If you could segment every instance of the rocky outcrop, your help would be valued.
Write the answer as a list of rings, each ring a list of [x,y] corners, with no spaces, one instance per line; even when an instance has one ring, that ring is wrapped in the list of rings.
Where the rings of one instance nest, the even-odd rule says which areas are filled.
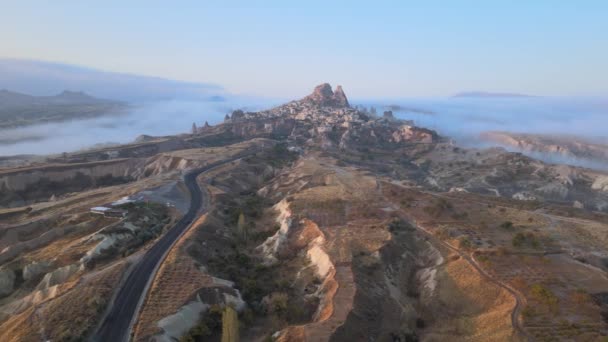
[[[292,223],[291,211],[289,207],[289,203],[284,199],[274,206],[274,208],[278,213],[276,221],[280,225],[280,229],[272,236],[267,239],[264,243],[257,248],[259,252],[261,252],[266,264],[273,264],[277,262],[277,253],[283,244],[286,242]]]
[[[521,192],[515,193],[512,197],[513,199],[523,201],[533,201],[537,200],[537,197],[532,194],[528,192],[523,191]]]
[[[132,239],[133,235],[129,233],[124,233],[110,234],[106,235],[101,233],[99,233],[91,237],[91,240],[101,240],[97,245],[86,253],[80,260],[81,263],[86,264],[90,260],[101,255],[106,250],[111,248],[116,245],[121,243],[124,241]]]
[[[0,173],[0,207],[14,207],[40,201],[46,201],[53,195],[57,196],[70,192],[77,192],[85,189],[128,182],[138,177],[142,166],[142,160],[136,159],[117,159],[109,161],[75,164],[55,165],[18,169],[8,172]]]
[[[44,274],[49,271],[50,266],[50,262],[32,262],[24,267],[23,270],[23,278],[25,281],[29,281],[35,279],[41,275]]]
[[[159,342],[170,342],[178,340],[183,336],[200,321],[200,316],[205,312],[213,305],[226,306],[230,306],[234,308],[239,312],[246,308],[246,304],[243,300],[239,291],[234,288],[234,283],[220,278],[213,278],[213,286],[200,289],[196,294],[194,299],[181,307],[173,314],[159,320],[157,326],[162,330],[162,334],[155,335],[152,340]]]
[[[10,294],[14,291],[14,285],[16,277],[14,271],[10,270],[4,270],[0,271],[0,297],[6,296]]]
[[[393,141],[397,143],[404,142],[432,143],[435,139],[436,135],[433,131],[409,125],[403,125],[393,132],[391,136]]]
[[[242,138],[265,137],[279,136],[286,137],[290,134],[295,126],[295,120],[288,118],[279,118],[269,119],[261,118],[258,120],[247,120],[233,124],[231,128],[233,134]]]
[[[286,138],[291,142],[301,145],[312,145],[326,149],[343,149],[375,146],[383,148],[390,148],[409,143],[432,143],[439,139],[435,132],[414,126],[412,122],[408,121],[395,119],[389,110],[382,118],[371,117],[364,112],[350,106],[343,90],[339,85],[334,92],[329,84],[325,83],[316,87],[311,94],[298,101],[294,101],[268,110],[257,112],[245,112],[241,110],[234,111],[230,120],[225,120],[224,124],[212,128],[229,132],[231,136],[246,139],[256,137]]]
[[[600,176],[596,178],[591,187],[592,187],[593,190],[599,190],[601,191],[608,192],[608,176]]]
[[[44,290],[52,287],[52,286],[61,284],[65,282],[73,275],[80,270],[80,266],[77,264],[73,264],[59,268],[52,272],[47,273],[35,289],[40,290]]]
[[[236,110],[232,112],[231,118],[234,122],[235,121],[242,119],[245,117],[245,113],[241,110]]]
[[[314,92],[300,101],[305,102],[319,106],[326,107],[350,107],[346,96],[341,86],[337,86],[335,91],[336,92],[332,91],[331,85],[327,83],[324,83],[314,88]]]
[[[334,102],[335,105],[341,107],[349,107],[349,103],[347,98],[340,84],[335,89],[333,98]]]
[[[10,230],[8,236],[7,240],[14,242],[6,244],[8,245],[0,251],[0,263],[5,262],[23,253],[45,245],[56,239],[87,227],[87,223],[85,222],[75,225],[69,225],[63,226],[50,230],[45,230],[39,235],[26,241],[16,241],[11,238],[11,235],[15,234],[18,236],[19,232],[34,232],[34,228],[44,229],[44,225],[47,221],[45,220],[40,221],[24,225],[25,229],[15,230]],[[5,244],[0,243],[0,247]]]

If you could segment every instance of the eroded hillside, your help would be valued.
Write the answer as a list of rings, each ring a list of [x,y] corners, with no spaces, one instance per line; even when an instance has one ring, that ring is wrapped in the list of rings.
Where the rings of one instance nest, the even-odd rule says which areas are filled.
[[[60,156],[48,163],[1,171],[4,187],[0,231],[0,336],[4,340],[63,340],[96,337],[99,331],[111,329],[116,296],[130,282],[129,273],[189,209],[190,191],[183,183],[183,174],[209,165],[195,178],[204,198],[192,224],[179,236],[150,275],[135,314],[128,318],[126,337],[136,341],[213,341],[236,336],[245,341],[446,341],[601,340],[607,335],[608,197],[605,173],[564,165],[552,165],[500,149],[462,149],[432,131],[395,118],[388,111],[380,118],[350,107],[343,89],[323,84],[306,97],[263,112],[234,111],[221,125],[201,127],[191,134],[172,137],[146,137],[133,144]],[[99,205],[114,209],[106,214],[88,210]]]

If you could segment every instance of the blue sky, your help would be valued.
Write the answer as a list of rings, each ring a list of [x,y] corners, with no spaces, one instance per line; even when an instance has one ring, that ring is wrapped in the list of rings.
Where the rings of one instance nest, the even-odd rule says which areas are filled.
[[[96,1],[64,1],[3,1],[0,13],[0,57],[23,58],[64,62],[109,70],[191,81],[216,83],[235,93],[270,96],[295,97],[308,93],[313,86],[324,81],[342,85],[351,97],[393,97],[440,96],[466,90],[517,92],[541,95],[608,95],[608,1],[602,1],[342,1],[302,1],[292,5],[290,1]]]

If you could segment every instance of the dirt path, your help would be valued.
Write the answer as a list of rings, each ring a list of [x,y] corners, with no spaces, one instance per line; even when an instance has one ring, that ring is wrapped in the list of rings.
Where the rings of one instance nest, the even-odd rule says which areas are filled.
[[[525,329],[519,319],[519,317],[526,301],[524,296],[518,291],[509,285],[493,277],[484,270],[473,256],[461,250],[447,242],[438,239],[435,235],[425,228],[421,226],[416,222],[413,222],[415,227],[435,242],[455,252],[472,266],[482,277],[509,292],[516,300],[516,304],[511,314],[511,321],[513,326],[521,336],[525,337],[530,342],[532,338]]]
[[[511,313],[511,319],[512,325],[519,335],[529,341],[533,341],[533,338],[525,329],[519,318],[526,302],[525,297],[517,290],[511,286],[493,277],[483,269],[472,255],[463,251],[449,243],[441,240],[434,235],[431,231],[423,227],[415,221],[413,223],[415,227],[434,242],[447,248],[450,250],[455,252],[466,261],[484,278],[494,284],[504,289],[512,295],[515,299],[516,303]],[[398,204],[392,203],[395,208],[403,213],[406,213]],[[438,197],[444,197],[437,194],[429,193]],[[381,181],[379,181],[380,189],[381,187]],[[390,183],[400,186],[400,184]]]

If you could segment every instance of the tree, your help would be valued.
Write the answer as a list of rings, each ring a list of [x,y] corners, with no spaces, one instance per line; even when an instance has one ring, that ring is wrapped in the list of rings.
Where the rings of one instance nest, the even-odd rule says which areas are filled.
[[[240,238],[244,240],[248,239],[247,238],[247,230],[245,218],[244,213],[241,211],[238,218],[237,225],[237,232]]]
[[[235,309],[228,305],[226,305],[222,315],[222,335],[221,342],[239,342],[239,323],[237,313]]]
[[[193,121],[192,126],[192,134],[197,134],[197,132],[198,130],[196,125]]]

